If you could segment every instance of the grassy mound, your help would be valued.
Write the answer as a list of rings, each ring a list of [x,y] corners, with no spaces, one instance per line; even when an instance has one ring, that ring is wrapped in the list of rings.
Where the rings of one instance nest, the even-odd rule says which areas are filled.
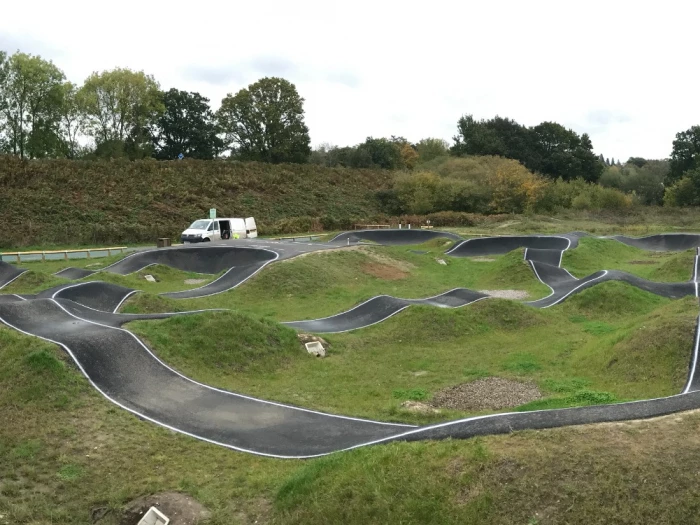
[[[497,524],[596,523],[684,523],[693,521],[696,508],[693,497],[694,475],[685,466],[699,463],[692,444],[684,444],[684,438],[693,441],[694,429],[700,418],[695,414],[674,422],[668,417],[660,421],[517,433],[510,435],[449,442],[395,444],[343,453],[306,463],[286,479],[274,496],[275,523],[301,524],[342,523],[460,524],[469,523]],[[668,480],[662,477],[660,472],[668,472]],[[680,469],[678,476],[672,468]]]
[[[76,395],[83,385],[83,381],[75,371],[74,367],[68,356],[54,345],[35,338],[24,336],[15,331],[2,327],[0,331],[0,348],[3,348],[2,357],[3,365],[0,369],[0,384],[14,383],[15,387],[6,391],[1,403],[22,406],[29,405],[47,411],[67,408],[74,405]]]
[[[29,270],[22,274],[14,281],[1,290],[3,294],[34,294],[53,287],[68,283],[71,281],[39,271]]]
[[[630,315],[643,315],[664,304],[668,304],[670,300],[640,289],[624,282],[608,281],[595,285],[569,297],[559,306],[570,315],[581,315],[593,318],[602,319],[617,318]]]
[[[158,323],[135,323],[135,331],[150,341],[155,351],[185,374],[220,387],[316,409],[369,418],[426,423],[470,415],[466,412],[444,410],[441,414],[410,412],[400,406],[405,399],[428,400],[438,390],[488,376],[535,382],[548,397],[522,409],[553,408],[655,397],[679,392],[693,342],[693,322],[696,314],[692,298],[672,302],[641,292],[641,298],[647,300],[642,308],[620,307],[628,302],[638,306],[640,291],[620,283],[605,283],[612,285],[608,294],[590,289],[581,294],[598,296],[600,301],[613,301],[620,293],[625,300],[617,305],[621,312],[611,316],[608,311],[564,305],[541,311],[514,301],[487,299],[458,309],[413,306],[380,324],[350,333],[328,334],[324,336],[332,345],[326,360],[272,358],[273,365],[259,367],[255,364],[256,357],[267,359],[269,343],[261,342],[261,356],[255,356],[252,348],[250,369],[238,366],[249,356],[229,349],[232,328],[207,320],[221,314],[206,314]],[[651,348],[642,359],[628,351],[636,342],[647,339]],[[231,357],[212,367],[224,357],[211,357],[216,347]],[[196,322],[199,325],[175,330],[174,323]],[[225,314],[223,318],[244,319],[240,314]],[[676,328],[664,332],[663,325]],[[645,368],[654,370],[642,375]]]
[[[693,250],[681,252],[652,252],[629,246],[615,240],[586,237],[580,239],[578,247],[565,252],[562,261],[562,266],[567,269],[574,275],[581,278],[601,270],[621,270],[653,281],[666,282],[677,282],[686,281],[691,278],[694,261],[694,254]]]
[[[611,375],[621,377],[626,381],[638,383],[654,383],[660,380],[670,385],[665,392],[669,395],[679,392],[687,377],[692,348],[688,343],[688,334],[693,334],[697,321],[697,312],[693,299],[689,299],[672,303],[647,315],[637,329],[630,331],[629,336],[614,344],[608,366]]]
[[[548,287],[537,280],[529,263],[524,260],[524,249],[519,249],[497,258],[493,263],[478,263],[483,270],[483,274],[478,281],[479,287],[483,289],[503,289],[512,288],[530,291],[534,299],[535,298],[548,295],[550,291]]]
[[[124,504],[142,495],[170,491],[185,492],[212,509],[211,525],[226,525],[232,522],[283,524],[308,523],[484,524],[529,523],[692,523],[696,517],[695,489],[700,462],[695,441],[700,415],[691,413],[655,420],[608,425],[566,428],[463,440],[390,444],[341,453],[304,462],[273,459],[238,453],[181,435],[137,418],[107,401],[65,359],[65,354],[58,347],[0,326],[0,416],[12,424],[0,425],[0,507],[7,523],[57,523],[72,525],[90,523],[96,508],[107,513],[100,523],[118,525],[123,517]]]
[[[120,312],[125,314],[146,313],[183,312],[188,310],[182,301],[163,296],[150,293],[136,293],[131,296],[124,302],[120,308]]]
[[[259,316],[268,316],[281,321],[310,319],[332,315],[348,309],[374,296],[383,294],[406,298],[422,298],[436,295],[458,287],[477,289],[518,289],[530,292],[532,299],[549,294],[549,289],[538,281],[527,264],[522,262],[522,252],[505,255],[490,264],[446,256],[443,249],[423,245],[393,247],[366,247],[313,253],[269,265],[251,279],[229,293],[186,301],[186,309],[202,309],[218,307],[237,309]],[[438,259],[445,261],[445,265],[438,263]],[[426,250],[430,253],[414,253]]]
[[[174,317],[166,320],[133,322],[128,326],[155,349],[160,357],[177,368],[182,364],[186,368],[195,367],[202,372],[215,376],[225,376],[237,372],[264,373],[274,371],[295,359],[306,357],[294,331],[271,321],[255,319],[235,312],[209,312],[201,314]]]

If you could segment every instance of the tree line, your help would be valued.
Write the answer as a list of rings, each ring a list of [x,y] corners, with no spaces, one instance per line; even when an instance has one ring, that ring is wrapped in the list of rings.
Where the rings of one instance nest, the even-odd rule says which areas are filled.
[[[311,152],[308,131],[303,119],[303,101],[293,84],[281,78],[265,78],[224,98],[218,111],[212,111],[207,98],[198,93],[172,89],[163,92],[156,80],[143,72],[122,68],[91,74],[80,87],[67,80],[65,74],[52,62],[19,51],[10,56],[0,50],[0,151],[24,158],[80,158],[111,157],[175,159],[181,156],[200,159],[216,158],[227,152],[238,159],[268,162],[306,162]]]
[[[198,93],[174,89],[163,91],[153,76],[123,68],[91,74],[80,86],[73,84],[56,65],[37,56],[19,52],[9,55],[0,50],[0,151],[24,158],[154,158],[164,160],[186,157],[200,159],[227,158],[274,163],[311,163],[330,167],[371,168],[411,171],[440,157],[493,156],[516,160],[529,170],[552,180],[581,180],[637,194],[642,202],[657,204],[700,205],[700,125],[676,134],[670,159],[651,161],[634,156],[625,163],[594,155],[590,137],[553,122],[544,122],[530,128],[505,117],[477,120],[470,114],[459,118],[453,145],[439,138],[425,138],[413,144],[402,136],[370,137],[358,145],[341,147],[323,144],[312,151],[308,128],[304,121],[304,101],[293,84],[283,78],[267,77],[223,98],[218,110],[213,111],[207,98]]]

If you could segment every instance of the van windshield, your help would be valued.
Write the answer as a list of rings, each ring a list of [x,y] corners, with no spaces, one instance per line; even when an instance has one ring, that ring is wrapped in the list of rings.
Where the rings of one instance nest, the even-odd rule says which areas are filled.
[[[210,222],[209,220],[197,220],[190,225],[188,229],[191,229],[206,230]]]

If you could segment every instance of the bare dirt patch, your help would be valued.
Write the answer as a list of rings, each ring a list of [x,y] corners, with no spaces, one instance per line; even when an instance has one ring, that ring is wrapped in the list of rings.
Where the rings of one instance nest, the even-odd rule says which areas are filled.
[[[361,252],[369,258],[379,263],[395,267],[405,272],[409,272],[417,267],[415,265],[406,261],[401,261],[379,253],[367,246],[359,245],[350,245],[310,252],[301,253],[291,258],[280,261],[281,264],[295,260],[299,258],[340,251],[357,251]]]
[[[138,498],[128,504],[124,512],[120,525],[136,525],[150,507],[154,506],[170,519],[170,525],[196,525],[210,518],[211,514],[207,509],[196,500],[190,496],[182,493],[174,492],[166,492]]]
[[[185,279],[184,282],[186,284],[200,284],[205,282],[207,280],[205,279]]]
[[[491,296],[490,297],[516,300],[523,299],[529,297],[529,293],[527,291],[510,289],[504,290],[480,290],[477,292],[484,294]]]
[[[408,273],[394,266],[378,263],[367,263],[362,265],[362,271],[365,273],[384,280],[399,280],[408,277]]]
[[[471,257],[470,260],[476,262],[494,262],[497,260],[495,259],[486,257],[482,257],[478,256],[476,257]]]
[[[542,398],[542,395],[537,386],[532,383],[527,383],[494,377],[489,377],[458,385],[444,389],[436,393],[430,403],[433,406],[461,410],[495,410],[517,406]]]
[[[379,263],[394,267],[405,272],[409,272],[417,267],[415,265],[406,261],[402,261],[395,259],[371,249],[367,249],[366,247],[360,247],[360,251],[370,258]]]
[[[656,261],[640,260],[635,260],[633,261],[629,261],[629,264],[642,265],[648,265],[650,264],[653,265],[658,263]]]
[[[408,411],[427,414],[438,414],[442,411],[428,404],[421,402],[408,400],[403,402],[400,406]]]

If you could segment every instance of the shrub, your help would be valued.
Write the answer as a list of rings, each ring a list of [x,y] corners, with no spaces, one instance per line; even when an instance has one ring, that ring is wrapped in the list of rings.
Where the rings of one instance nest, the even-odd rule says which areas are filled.
[[[700,169],[686,172],[685,176],[676,182],[671,186],[665,190],[664,199],[664,205],[669,206],[695,206],[700,205]]]

